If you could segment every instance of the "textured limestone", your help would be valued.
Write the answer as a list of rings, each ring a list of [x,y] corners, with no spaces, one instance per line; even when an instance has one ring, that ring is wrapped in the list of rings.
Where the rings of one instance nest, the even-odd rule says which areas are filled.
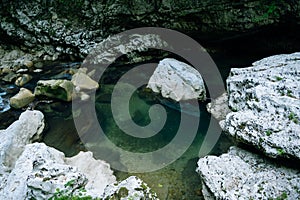
[[[228,106],[228,97],[227,93],[223,93],[222,95],[217,98],[212,100],[212,102],[207,104],[207,111],[212,114],[212,116],[216,118],[216,119],[220,121],[225,119],[227,114],[231,112],[231,111]]]
[[[300,53],[272,56],[253,63],[252,67],[237,69],[232,69],[230,75],[227,80],[227,88],[229,96],[229,107],[234,111],[227,115],[225,121],[221,122],[224,131],[233,137],[238,141],[249,144],[262,151],[267,155],[271,157],[283,157],[300,159],[300,90]]]
[[[204,100],[206,99],[206,92],[204,82],[200,74],[197,70],[190,66],[182,62],[178,61],[174,59],[166,58],[159,62],[159,63],[153,74],[150,78],[147,87],[153,91],[159,93],[161,93],[163,97],[172,99],[176,101],[195,99]]]
[[[300,199],[300,179],[299,170],[287,168],[271,162],[260,156],[241,149],[236,147],[231,147],[229,152],[218,157],[216,156],[207,156],[199,160],[197,171],[201,176],[203,183],[203,192],[205,199],[229,199],[233,200],[240,199]]]
[[[122,200],[131,199],[136,200],[145,199],[154,200],[158,199],[156,194],[148,187],[146,183],[145,183],[140,179],[134,176],[132,176],[116,184],[112,184],[105,188],[104,194],[103,194],[102,198],[105,199],[118,199]]]

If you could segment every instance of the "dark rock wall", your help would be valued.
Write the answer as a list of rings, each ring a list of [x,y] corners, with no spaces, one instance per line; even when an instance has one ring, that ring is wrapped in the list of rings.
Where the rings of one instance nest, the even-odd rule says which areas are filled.
[[[216,1],[210,0],[97,0],[37,0],[33,1],[27,0],[2,0],[0,7],[0,27],[1,41],[7,43],[16,43],[34,51],[42,49],[50,55],[57,53],[72,54],[76,56],[83,56],[87,54],[89,48],[111,34],[132,28],[147,26],[158,26],[178,30],[200,40],[209,41],[219,40],[238,37],[262,30],[267,27],[279,28],[283,25],[294,26],[299,26],[300,20],[300,1],[292,0],[220,0]]]

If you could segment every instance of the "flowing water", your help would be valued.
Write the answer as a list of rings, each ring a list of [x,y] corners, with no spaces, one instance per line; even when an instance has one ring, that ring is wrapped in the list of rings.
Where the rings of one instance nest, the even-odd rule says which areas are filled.
[[[141,173],[131,173],[119,171],[115,171],[118,180],[122,180],[131,175],[135,175],[139,177],[143,180],[158,194],[161,199],[202,199],[201,194],[201,183],[200,178],[195,171],[197,164],[199,149],[206,134],[209,122],[214,120],[205,108],[207,102],[203,102],[199,104],[200,116],[193,115],[193,107],[181,108],[174,102],[162,100],[160,97],[155,98],[150,94],[146,92],[144,87],[139,88],[133,95],[130,100],[130,111],[132,119],[135,123],[141,126],[146,126],[149,122],[149,117],[148,112],[150,107],[155,104],[159,104],[163,106],[167,114],[167,120],[162,130],[156,135],[148,139],[135,139],[127,135],[117,126],[112,115],[111,108],[111,95],[113,88],[113,81],[108,81],[100,80],[101,87],[97,92],[95,98],[95,106],[99,123],[105,134],[114,144],[132,152],[148,152],[163,147],[167,144],[175,137],[181,117],[184,115],[188,120],[193,121],[200,117],[199,127],[195,138],[190,146],[181,157],[171,164],[163,168],[153,172]],[[79,137],[72,118],[72,111],[70,103],[55,101],[51,103],[37,103],[36,109],[43,111],[47,124],[45,134],[43,140],[46,144],[64,152],[68,156],[72,156],[82,150],[86,150]],[[7,127],[9,123],[16,119],[21,111],[10,109],[9,111],[8,99],[15,92],[7,93],[13,86],[1,82],[0,98],[1,128]],[[66,72],[79,66],[77,62],[69,64],[51,65],[40,75],[36,77],[27,87],[32,89],[38,79],[61,78],[70,78]],[[224,80],[228,75],[231,66],[248,66],[253,61],[257,59],[235,57],[231,58],[226,58],[215,56],[215,60]],[[102,153],[106,151],[119,162],[127,164],[131,162],[127,157],[119,154],[113,154],[109,149],[106,143],[96,145],[98,149],[94,154],[95,158],[103,159],[101,155],[97,153],[101,149]],[[232,143],[226,136],[222,135],[221,136],[211,153],[217,155],[225,152]],[[106,76],[118,79],[115,75],[117,73],[113,70]],[[220,127],[215,127],[215,131],[220,131]],[[124,83],[124,88],[131,87]],[[134,167],[129,164],[127,168]]]

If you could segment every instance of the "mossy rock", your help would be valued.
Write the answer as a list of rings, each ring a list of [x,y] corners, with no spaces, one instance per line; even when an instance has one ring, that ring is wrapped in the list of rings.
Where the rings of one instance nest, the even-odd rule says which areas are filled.
[[[46,96],[52,98],[59,99],[65,101],[71,101],[72,99],[72,95],[74,86],[73,85],[71,81],[67,80],[47,80],[45,81],[38,81],[37,85],[35,89],[35,95],[39,95]]]

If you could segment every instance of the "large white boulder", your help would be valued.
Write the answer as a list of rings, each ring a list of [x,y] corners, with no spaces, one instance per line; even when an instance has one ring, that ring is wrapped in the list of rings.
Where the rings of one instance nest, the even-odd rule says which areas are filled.
[[[229,113],[224,121],[220,123],[224,131],[238,141],[249,144],[262,151],[267,155],[271,157],[280,157],[300,159],[300,66],[300,53],[272,56],[253,63],[252,67],[231,70],[230,75],[227,80],[227,87],[229,98],[229,106],[234,112]]]
[[[0,199],[8,199],[12,200],[27,199],[32,199],[41,200],[55,198],[53,199],[92,198],[96,198],[103,197],[104,193],[108,195],[112,194],[123,195],[127,193],[135,199],[157,199],[156,194],[144,183],[139,179],[135,177],[134,179],[130,178],[118,183],[117,183],[109,164],[104,161],[94,159],[92,152],[81,152],[77,155],[67,159],[63,153],[42,143],[38,143],[28,144],[40,138],[44,125],[44,117],[42,113],[38,111],[28,111],[21,114],[20,118],[5,130],[0,130]]]
[[[35,143],[27,145],[23,153],[18,159],[14,168],[8,177],[0,194],[1,194],[0,199],[48,199],[54,195],[57,191],[71,191],[83,185],[87,182],[86,177],[75,168],[64,163],[64,154],[52,148],[48,147],[42,143]]]
[[[152,76],[151,76],[149,81],[147,87],[151,89],[153,92],[160,93],[163,97],[172,99],[176,101],[195,99],[204,100],[206,99],[206,92],[204,82],[199,72],[195,69],[189,65],[171,58],[167,58],[160,61]]]
[[[218,199],[228,199],[232,200],[243,199],[300,199],[300,177],[299,170],[287,168],[281,165],[275,164],[256,154],[254,154],[236,147],[231,147],[229,152],[218,157],[216,156],[207,156],[198,160],[198,167],[196,171],[200,174],[202,181],[203,193],[205,200]]]

